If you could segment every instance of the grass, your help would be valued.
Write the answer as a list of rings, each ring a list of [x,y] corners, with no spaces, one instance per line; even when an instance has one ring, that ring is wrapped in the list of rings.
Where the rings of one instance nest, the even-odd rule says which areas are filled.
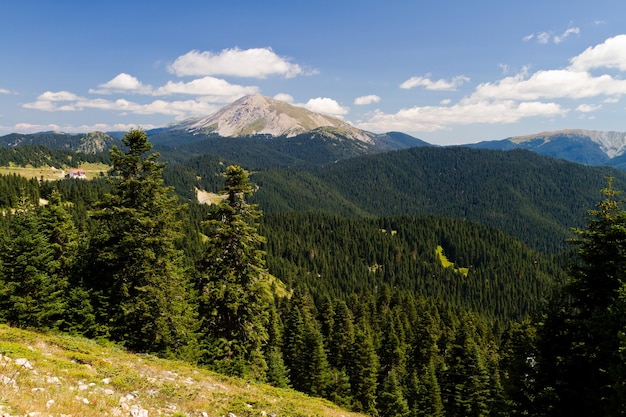
[[[21,167],[13,165],[0,167],[0,173],[6,175],[16,174],[28,178],[44,179],[46,181],[52,181],[62,179],[69,170],[71,168],[61,169],[49,166],[35,167],[31,166]],[[78,168],[85,170],[87,179],[92,179],[100,176],[102,172],[104,175],[110,168],[110,166],[102,163],[82,163]]]
[[[232,413],[238,417],[267,415],[286,416],[310,416],[355,417],[360,414],[347,412],[327,401],[310,397],[298,392],[224,376],[181,362],[162,359],[149,355],[135,355],[107,342],[100,342],[71,336],[28,331],[0,325],[0,416],[40,415],[69,416],[115,416],[138,415],[143,409],[150,416],[224,416]]]
[[[436,249],[436,253],[441,263],[444,268],[452,268],[455,272],[467,277],[469,272],[469,268],[465,267],[456,267],[454,263],[448,260],[448,258],[444,255],[442,246],[438,245]]]

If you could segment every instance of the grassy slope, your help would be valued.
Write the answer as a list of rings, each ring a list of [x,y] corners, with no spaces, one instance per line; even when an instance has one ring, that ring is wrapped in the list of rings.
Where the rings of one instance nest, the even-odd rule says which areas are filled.
[[[179,362],[166,360],[146,355],[134,355],[114,346],[80,338],[27,331],[0,325],[0,416],[32,415],[35,411],[46,415],[98,416],[109,415],[137,415],[142,410],[147,410],[147,415],[184,416],[220,416],[232,413],[237,416],[258,416],[264,414],[282,416],[359,416],[340,409],[326,401],[309,397],[291,390],[280,389],[220,375]]]
[[[23,167],[12,165],[0,167],[0,174],[8,175],[15,174],[28,178],[42,178],[47,181],[51,181],[64,178],[64,174],[68,172],[71,168],[60,169],[49,166],[31,167],[33,166]],[[92,179],[98,177],[103,173],[106,173],[110,168],[110,166],[102,163],[86,163],[88,162],[80,164],[79,168],[84,170],[88,179]]]

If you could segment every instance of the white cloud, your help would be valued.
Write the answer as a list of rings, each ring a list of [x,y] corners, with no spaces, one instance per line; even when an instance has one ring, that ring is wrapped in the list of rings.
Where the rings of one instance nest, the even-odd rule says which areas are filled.
[[[182,94],[191,95],[207,95],[231,97],[239,97],[252,94],[258,94],[260,90],[255,86],[243,86],[230,83],[222,79],[208,76],[187,82],[178,82],[168,81],[165,85],[154,90],[152,94],[157,96],[162,95]]]
[[[530,102],[523,102],[519,103],[513,100],[485,100],[475,101],[468,99],[463,99],[457,104],[450,106],[419,106],[400,110],[394,114],[388,114],[378,111],[367,121],[356,124],[360,128],[376,132],[383,132],[395,130],[410,132],[429,132],[443,129],[455,125],[460,125],[478,123],[494,124],[499,123],[513,123],[527,117],[564,115],[568,112],[556,103]]]
[[[537,42],[541,44],[548,44],[551,40],[555,44],[559,44],[563,42],[570,36],[576,34],[580,34],[580,27],[569,27],[560,35],[556,35],[552,32],[545,31],[527,35],[522,38],[523,42],[527,42],[536,39]]]
[[[292,103],[294,102],[294,98],[290,95],[285,93],[278,93],[280,94],[276,94],[273,98],[287,103]]]
[[[554,38],[554,43],[557,44],[562,43],[568,37],[573,34],[580,34],[580,28],[576,27],[570,27],[561,35],[555,35]]]
[[[430,80],[427,75],[426,77],[416,76],[412,77],[405,81],[400,86],[401,89],[410,89],[416,87],[424,87],[428,90],[447,91],[453,91],[466,82],[470,80],[468,77],[462,75],[453,77],[451,80],[440,79],[435,81]]]
[[[592,69],[604,67],[609,68],[616,68],[622,71],[626,71],[626,34],[622,34],[608,39],[602,43],[588,48],[580,54],[570,60],[572,70],[579,71],[587,71]]]
[[[318,113],[328,114],[337,117],[341,117],[348,113],[349,109],[340,105],[338,102],[333,99],[324,97],[319,97],[308,100],[308,102],[301,106]]]
[[[8,89],[0,88],[0,94],[11,94],[11,93]]]
[[[211,104],[207,101],[194,100],[172,101],[156,100],[152,102],[144,104],[134,102],[123,99],[112,100],[100,99],[92,99],[78,96],[72,93],[66,92],[49,92],[42,93],[34,103],[25,103],[22,107],[26,108],[47,111],[81,111],[87,109],[96,109],[146,115],[151,114],[161,114],[173,116],[178,119],[188,117],[194,115],[206,115],[211,113],[216,110],[217,106]]]
[[[541,32],[536,35],[537,41],[542,44],[546,44],[549,42],[551,35],[550,33],[546,32]]]
[[[576,109],[576,111],[580,112],[585,113],[593,112],[601,109],[603,105],[584,104],[580,104]]]
[[[358,97],[354,100],[354,104],[357,105],[366,105],[380,102],[381,98],[379,96],[375,95],[365,95],[367,96],[362,96]]]
[[[56,124],[41,124],[19,123],[10,128],[3,127],[4,130],[9,130],[13,132],[24,133],[33,133],[45,131],[59,131],[67,133],[86,133],[96,131],[108,132],[113,131],[129,131],[130,129],[140,127],[145,130],[156,128],[157,126],[151,124],[147,124],[139,126],[135,124],[109,124],[99,123],[91,125],[68,125],[60,126]]]
[[[218,53],[207,51],[202,52],[193,50],[177,58],[168,68],[170,72],[180,76],[195,76],[218,75],[259,78],[265,78],[271,75],[280,75],[290,78],[306,73],[299,65],[290,63],[288,59],[279,56],[270,48],[255,48],[244,50],[237,48],[231,49],[225,49]]]
[[[605,74],[595,77],[586,72],[574,71],[567,69],[561,70],[546,70],[538,71],[528,77],[523,73],[502,79],[494,83],[483,83],[478,86],[472,96],[478,98],[528,100],[563,98],[585,98],[603,95],[613,96],[626,94],[626,80],[617,79]]]
[[[90,89],[89,92],[95,94],[112,94],[118,92],[124,92],[140,94],[148,94],[152,91],[152,87],[148,85],[143,85],[137,78],[126,73],[121,73],[106,83],[100,84],[98,89]]]

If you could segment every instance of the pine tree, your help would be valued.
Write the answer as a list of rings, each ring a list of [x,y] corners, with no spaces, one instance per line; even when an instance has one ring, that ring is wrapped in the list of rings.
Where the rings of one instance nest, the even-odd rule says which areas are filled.
[[[356,330],[352,356],[353,360],[348,372],[352,389],[352,394],[356,410],[375,415],[376,411],[377,376],[379,369],[379,362],[375,351],[373,339],[371,333],[364,328],[363,325],[359,325]]]
[[[613,189],[613,182],[610,178],[608,187],[601,191],[605,198],[597,204],[597,208],[589,211],[589,218],[586,228],[574,230],[579,237],[573,241],[578,247],[578,263],[571,268],[569,281],[565,287],[565,294],[551,309],[539,332],[538,381],[545,387],[540,399],[541,408],[549,415],[576,415],[599,416],[622,415],[626,409],[626,376],[623,335],[626,329],[626,304],[623,299],[626,292],[626,211],[619,191]]]
[[[9,219],[9,234],[0,241],[0,313],[2,320],[14,326],[50,329],[60,329],[65,321],[66,303],[64,296],[68,286],[67,278],[54,273],[60,268],[55,259],[54,247],[50,246],[42,228],[34,206],[22,206]]]
[[[401,387],[394,370],[390,370],[384,378],[382,385],[382,389],[377,398],[377,407],[379,411],[379,416],[384,417],[404,417],[408,415],[409,411],[407,402],[403,395]]]
[[[99,230],[90,243],[91,258],[88,284],[94,291],[94,303],[97,308],[100,320],[113,340],[120,342],[133,351],[167,354],[180,354],[193,339],[194,320],[188,297],[189,285],[183,266],[182,252],[176,248],[175,243],[180,237],[178,215],[181,208],[169,187],[164,186],[162,176],[164,164],[157,161],[158,153],[146,154],[153,148],[143,130],[131,130],[121,139],[126,147],[125,153],[115,146],[110,152],[114,176],[111,184],[112,190],[99,204],[93,216],[98,222]]]
[[[537,415],[538,411],[533,411],[533,404],[537,394],[537,383],[535,361],[536,363],[536,353],[537,333],[536,328],[528,318],[520,323],[513,322],[506,334],[500,350],[502,355],[500,363],[503,373],[503,385],[507,400],[508,415],[512,416],[525,415]]]
[[[261,379],[265,377],[267,365],[263,355],[263,349],[268,340],[268,307],[272,301],[271,290],[271,278],[265,265],[264,252],[261,247],[265,240],[258,232],[258,218],[262,215],[256,206],[248,203],[245,198],[252,194],[253,189],[247,171],[238,166],[232,165],[225,170],[226,184],[221,193],[226,196],[204,224],[208,241],[203,258],[198,264],[199,278],[197,284],[199,296],[199,310],[203,345],[206,352],[204,362],[227,373]]]
[[[442,393],[446,397],[445,407],[447,415],[456,416],[481,417],[488,415],[489,385],[489,378],[484,358],[474,337],[476,333],[466,317],[458,331],[451,349],[448,353],[446,376],[444,383],[445,387]]]
[[[410,391],[411,395],[409,396],[411,413],[412,417],[444,417],[444,408],[441,396],[441,390],[437,378],[434,359],[431,359],[427,365],[422,366],[419,373],[415,371],[412,376],[411,387]]]
[[[267,382],[277,387],[285,388],[289,386],[288,371],[283,358],[282,349],[283,342],[282,333],[279,323],[279,318],[277,308],[272,304],[269,310],[268,337],[268,342],[265,348],[265,354],[267,365]]]
[[[67,292],[63,295],[66,307],[62,329],[69,332],[90,336],[97,334],[94,311],[91,304],[89,291],[84,287],[84,280],[78,270],[79,257],[79,250],[81,243],[78,231],[72,219],[62,200],[59,191],[53,188],[47,205],[43,206],[38,212],[40,227],[52,251],[52,261],[48,269],[48,273],[55,282],[68,282]]]

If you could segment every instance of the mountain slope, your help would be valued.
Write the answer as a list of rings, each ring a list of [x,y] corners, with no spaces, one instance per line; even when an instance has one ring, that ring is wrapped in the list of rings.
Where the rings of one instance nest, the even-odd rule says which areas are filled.
[[[569,129],[560,131],[544,132],[530,135],[511,137],[497,141],[487,141],[469,145],[469,147],[499,150],[526,149],[542,154],[588,165],[616,165],[611,161],[623,155],[626,150],[626,132],[610,132],[576,129]]]
[[[582,227],[587,210],[591,209],[601,196],[600,190],[606,187],[606,177],[613,174],[617,189],[626,189],[626,172],[606,167],[589,167],[520,150],[505,152],[456,147],[452,148],[420,147],[351,159],[311,171],[328,191],[324,193],[317,191],[314,198],[304,200],[296,191],[308,190],[309,186],[290,171],[255,172],[252,177],[253,181],[262,185],[253,197],[262,209],[304,211],[318,211],[324,205],[328,206],[340,196],[344,209],[353,205],[360,209],[354,215],[365,212],[372,216],[385,216],[409,214],[427,214],[467,219],[498,228],[520,239],[533,248],[546,252],[558,252],[567,247],[566,240],[571,235],[570,227]],[[284,175],[281,189],[266,185],[271,181],[274,185],[280,182],[273,177]]]
[[[242,98],[206,117],[185,122],[178,127],[192,133],[211,134],[217,134],[224,137],[233,137],[255,135],[269,135],[275,137],[282,136],[291,137],[323,127],[330,127],[340,130],[347,137],[369,143],[373,143],[372,134],[356,128],[340,119],[318,113],[274,99],[259,95],[249,95]]]
[[[0,325],[0,381],[0,416],[69,415],[85,417],[111,415],[125,416],[182,415],[188,416],[251,415],[312,415],[333,417],[361,415],[340,409],[327,401],[312,398],[300,393],[224,376],[177,361],[169,361],[146,355],[132,355],[112,345],[75,337],[32,332]]]

